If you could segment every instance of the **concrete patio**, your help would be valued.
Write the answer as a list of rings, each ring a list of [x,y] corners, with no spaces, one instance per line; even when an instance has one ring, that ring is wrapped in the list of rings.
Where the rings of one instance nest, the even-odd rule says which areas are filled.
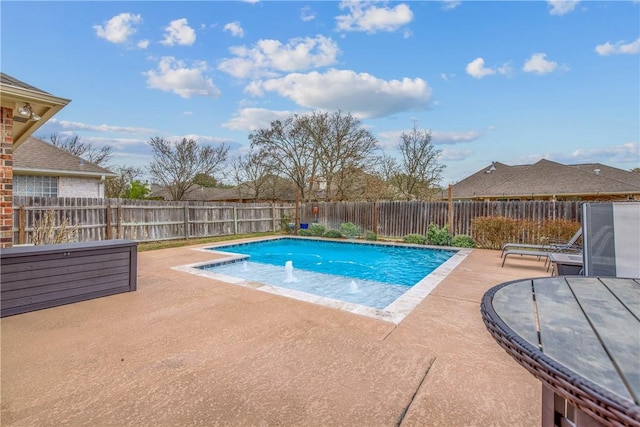
[[[485,329],[479,308],[483,293],[496,284],[524,277],[549,276],[541,260],[513,258],[501,269],[500,251],[474,250],[400,325],[199,277],[170,269],[175,266],[213,259],[214,255],[184,247],[138,253],[138,291],[4,318],[1,322],[1,391],[2,395],[1,422],[2,426],[198,426],[332,426],[540,426],[541,384],[502,350]]]

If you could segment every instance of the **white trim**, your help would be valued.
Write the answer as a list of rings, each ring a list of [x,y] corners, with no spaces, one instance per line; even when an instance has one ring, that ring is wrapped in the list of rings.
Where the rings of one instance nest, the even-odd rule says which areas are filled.
[[[26,175],[30,174],[32,175],[55,176],[74,176],[93,177],[97,178],[110,177],[115,177],[119,175],[109,172],[91,172],[83,171],[67,170],[45,169],[41,169],[18,167],[14,166],[13,168],[14,174],[19,175]],[[16,174],[16,172],[25,172],[21,173]]]

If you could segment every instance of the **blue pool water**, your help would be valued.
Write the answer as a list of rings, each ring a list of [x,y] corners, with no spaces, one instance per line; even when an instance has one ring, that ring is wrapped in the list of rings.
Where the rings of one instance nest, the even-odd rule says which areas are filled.
[[[199,268],[212,272],[299,291],[376,308],[383,309],[451,257],[457,251],[423,248],[325,241],[306,239],[283,238],[249,243],[214,247],[209,250],[248,255],[246,259],[231,263],[207,265]]]

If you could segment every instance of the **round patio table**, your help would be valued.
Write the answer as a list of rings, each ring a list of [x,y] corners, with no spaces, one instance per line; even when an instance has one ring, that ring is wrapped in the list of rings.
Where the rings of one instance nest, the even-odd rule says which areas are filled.
[[[542,426],[596,426],[605,425],[640,426],[640,279],[574,276],[559,276],[512,281],[494,287],[485,293],[481,306],[481,311],[486,327],[497,342],[520,364],[542,382]]]

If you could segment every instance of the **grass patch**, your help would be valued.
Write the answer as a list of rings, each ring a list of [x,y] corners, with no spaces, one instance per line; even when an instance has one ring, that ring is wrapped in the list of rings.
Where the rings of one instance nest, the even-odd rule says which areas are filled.
[[[276,235],[281,233],[267,232],[255,233],[240,235],[218,236],[205,238],[191,239],[172,240],[148,242],[139,242],[137,250],[140,252],[162,249],[211,243],[241,239],[246,238],[260,237]]]

